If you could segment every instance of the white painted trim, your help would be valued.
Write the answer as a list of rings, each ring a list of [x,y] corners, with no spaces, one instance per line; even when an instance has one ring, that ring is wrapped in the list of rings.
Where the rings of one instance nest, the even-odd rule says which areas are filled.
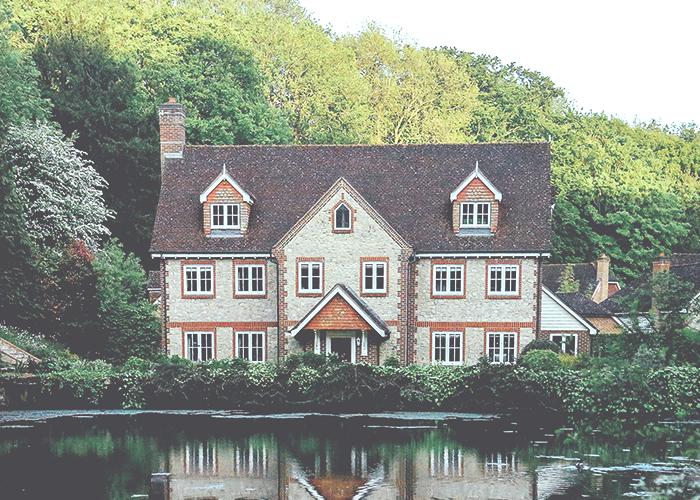
[[[313,319],[328,302],[337,295],[340,295],[372,328],[383,337],[388,338],[388,333],[369,316],[365,312],[358,308],[356,306],[354,298],[348,295],[339,285],[335,285],[333,289],[321,300],[316,305],[305,317],[304,319],[289,331],[292,335],[296,335]]]
[[[361,355],[363,356],[367,356],[368,354],[368,335],[367,330],[362,330],[361,351]]]
[[[211,203],[210,221],[211,225],[210,226],[212,230],[240,229],[241,225],[241,212],[240,203],[217,203]],[[229,217],[228,213],[228,206],[232,207],[236,206],[236,212],[235,216],[239,222],[237,224],[229,225],[226,223],[226,219]],[[224,225],[214,225],[214,217],[218,217],[220,216],[224,217]],[[220,214],[214,215],[214,207],[219,206],[224,207],[224,214]],[[233,212],[230,216],[232,217],[234,216]]]
[[[236,295],[245,296],[254,296],[258,295],[263,296],[267,293],[267,286],[266,265],[262,264],[254,264],[236,264],[234,267],[234,273],[233,278]],[[238,268],[249,268],[248,285],[252,285],[252,267],[258,267],[262,269],[262,276],[263,290],[255,292],[251,290],[247,291],[242,291],[238,289],[239,285],[238,272]]]
[[[267,345],[266,332],[264,331],[254,331],[234,331],[235,339],[235,350],[234,357],[239,358],[239,335],[247,335],[249,340],[248,351],[249,359],[251,354],[252,344],[252,338],[251,334],[258,334],[262,335],[262,361],[253,361],[250,359],[247,360],[251,363],[262,363],[266,361],[266,343]]]
[[[439,258],[443,259],[450,258],[458,259],[469,258],[524,258],[547,257],[552,255],[548,252],[535,252],[513,253],[481,253],[459,252],[454,253],[417,253],[414,255],[418,258]]]
[[[502,200],[502,193],[479,171],[477,162],[475,169],[459,186],[456,190],[451,193],[450,198],[452,202],[456,201],[457,197],[467,185],[477,178],[482,181],[494,195],[497,202]]]
[[[200,203],[204,203],[211,192],[224,180],[228,181],[239,193],[243,197],[243,201],[251,205],[253,204],[253,200],[249,194],[243,190],[239,184],[226,172],[226,167],[224,162],[222,172],[207,188],[200,196]]]
[[[487,201],[465,201],[460,203],[460,212],[459,227],[462,228],[491,229],[491,203]],[[486,205],[488,208],[488,216],[487,214],[488,222],[485,224],[475,224],[477,223],[469,224],[463,224],[464,216],[464,205],[474,205],[475,210],[474,213],[474,219],[476,222],[477,215],[477,205]]]
[[[546,294],[566,311],[570,314],[585,327],[588,329],[591,335],[596,335],[598,330],[594,326],[573,310],[557,297],[555,293],[550,290],[545,286],[542,286],[542,291]]]
[[[521,264],[489,264],[487,267],[487,295],[490,297],[502,297],[517,296],[520,294]],[[491,270],[494,268],[502,268],[501,284],[504,285],[506,280],[505,273],[507,267],[515,267],[517,273],[515,278],[516,286],[515,291],[491,291]]]
[[[271,253],[216,253],[212,254],[202,253],[152,253],[152,258],[173,259],[203,259],[207,260],[216,259],[244,259],[248,258],[255,259],[267,259],[272,257]]]
[[[321,350],[320,333],[318,329],[314,329],[314,353],[318,355],[322,354],[321,353]]]
[[[553,341],[553,337],[558,335],[563,337],[566,336],[574,336],[575,343],[574,344],[574,356],[578,355],[579,342],[578,337],[579,333],[568,333],[552,331],[550,334],[549,339],[551,341]]]
[[[434,264],[432,267],[432,294],[435,296],[465,296],[465,268],[464,264]],[[447,267],[447,288],[449,288],[450,282],[450,268],[460,268],[461,272],[460,286],[460,290],[456,292],[448,291],[436,291],[436,275],[439,267]]]
[[[297,264],[297,294],[319,294],[323,293],[324,287],[324,261],[299,261]],[[309,268],[308,281],[309,279],[309,289],[301,289],[301,267],[308,264]],[[319,288],[312,288],[312,270],[314,264],[319,265]]]
[[[362,277],[362,293],[369,294],[387,294],[387,279],[388,261],[371,261],[367,260],[362,262],[361,279]],[[376,288],[370,289],[365,288],[366,280],[365,269],[368,264],[373,267],[373,283],[376,284],[376,271],[378,266],[381,265],[383,268],[383,273],[384,287],[381,289]]]
[[[164,158],[167,159],[182,159],[183,157],[183,153],[181,152],[177,152],[179,153],[163,153]]]
[[[464,350],[465,347],[464,342],[464,331],[457,330],[455,331],[432,331],[432,345],[431,360],[432,364],[446,365],[449,366],[457,366],[463,364]],[[448,341],[450,335],[459,335],[460,343],[458,351],[459,355],[459,361],[455,362],[445,361],[439,361],[435,359],[436,351],[436,336],[442,334],[446,335],[446,341]],[[445,350],[446,356],[450,346],[446,345]]]

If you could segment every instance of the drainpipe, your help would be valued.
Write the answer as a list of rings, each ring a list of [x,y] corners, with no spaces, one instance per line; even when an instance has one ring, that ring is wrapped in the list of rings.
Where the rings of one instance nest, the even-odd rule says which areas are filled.
[[[271,252],[271,261],[275,263],[276,267],[277,294],[277,310],[276,314],[278,327],[277,328],[277,364],[279,365],[280,361],[281,339],[281,327],[279,318],[280,300],[280,268],[279,263]]]
[[[536,312],[536,328],[535,337],[537,340],[540,336],[541,330],[541,315],[542,293],[542,253],[540,252],[538,259],[538,284],[537,289]]]
[[[411,280],[411,264],[415,263],[417,260],[414,253],[412,253],[407,261],[406,278],[406,305],[405,309],[406,313],[405,340],[405,366],[409,366],[409,339],[410,317],[409,304],[410,306]]]

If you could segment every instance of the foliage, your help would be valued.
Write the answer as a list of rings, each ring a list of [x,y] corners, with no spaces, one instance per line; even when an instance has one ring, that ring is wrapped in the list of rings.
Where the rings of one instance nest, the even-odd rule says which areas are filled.
[[[562,363],[557,354],[549,350],[532,350],[520,358],[522,365],[533,370],[548,371],[562,370]]]
[[[71,357],[70,351],[62,344],[53,341],[40,335],[34,334],[21,329],[4,325],[0,325],[0,337],[40,359],[45,360],[56,358],[58,359]]]
[[[109,233],[104,224],[110,214],[104,204],[102,193],[105,183],[82,153],[74,147],[72,142],[64,140],[61,133],[47,123],[35,122],[11,127],[4,142],[0,147],[0,152],[12,170],[16,195],[23,208],[27,232],[36,243],[43,246],[55,246],[65,244],[76,239],[84,241],[92,248],[96,247],[101,237]]]
[[[559,280],[560,285],[557,291],[559,293],[563,293],[578,292],[580,288],[580,282],[574,278],[574,268],[573,264],[568,264],[564,269],[564,271],[560,277]]]
[[[161,341],[160,326],[155,307],[149,303],[146,291],[146,276],[138,261],[133,254],[125,254],[121,244],[111,239],[102,250],[97,252],[93,264],[94,271],[97,277],[96,296],[99,306],[97,317],[93,327],[92,335],[100,338],[97,350],[101,358],[114,362],[122,362],[131,357],[152,358],[158,350]]]
[[[548,350],[557,353],[561,353],[561,347],[552,341],[548,339],[534,339],[527,344],[523,347],[520,354],[521,358],[527,354],[531,351],[540,350]]]

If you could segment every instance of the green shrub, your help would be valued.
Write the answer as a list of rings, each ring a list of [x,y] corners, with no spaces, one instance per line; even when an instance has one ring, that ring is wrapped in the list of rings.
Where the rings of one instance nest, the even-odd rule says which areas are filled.
[[[546,350],[551,351],[557,354],[561,352],[560,346],[548,339],[534,339],[526,345],[522,349],[520,354],[521,358],[531,351],[540,350]]]
[[[521,357],[520,363],[524,366],[533,370],[546,371],[554,371],[563,369],[563,364],[558,355],[551,351],[547,350],[534,350]]]

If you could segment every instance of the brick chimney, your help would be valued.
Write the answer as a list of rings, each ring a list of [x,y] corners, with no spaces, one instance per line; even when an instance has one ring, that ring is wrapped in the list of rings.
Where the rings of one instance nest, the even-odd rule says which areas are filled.
[[[609,274],[610,258],[604,254],[596,261],[597,281],[599,282],[599,286],[592,300],[597,303],[599,303],[607,299],[609,294]]]
[[[184,107],[180,104],[176,102],[175,98],[170,98],[168,102],[159,106],[160,143],[161,159],[161,174],[166,158],[181,158],[185,144],[185,114]]]
[[[654,274],[661,272],[669,272],[671,264],[670,258],[666,257],[662,251],[657,259],[652,262],[652,270]]]

